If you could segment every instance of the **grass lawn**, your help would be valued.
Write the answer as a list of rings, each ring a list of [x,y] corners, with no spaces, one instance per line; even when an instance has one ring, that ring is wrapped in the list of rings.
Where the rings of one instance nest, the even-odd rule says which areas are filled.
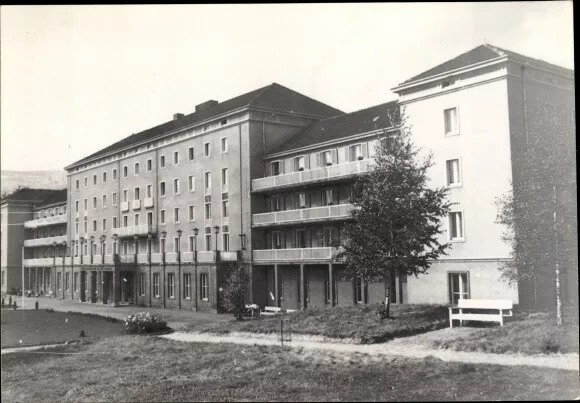
[[[448,325],[448,310],[444,307],[429,305],[406,305],[391,305],[391,319],[381,319],[374,313],[377,305],[344,307],[337,307],[330,309],[310,309],[285,315],[284,318],[290,318],[292,333],[318,335],[335,338],[350,338],[362,343],[379,343],[398,337],[402,337],[442,328]],[[236,331],[258,333],[275,333],[279,331],[279,316],[264,316],[259,318],[240,321],[230,321],[211,324],[204,326],[191,326],[188,330],[217,333],[227,333],[231,331]]]
[[[98,340],[93,344],[63,347],[55,354],[37,352],[34,359],[26,359],[31,354],[19,353],[2,355],[2,399],[7,402],[18,401],[268,401],[443,400],[569,399],[579,396],[580,385],[577,372],[529,367],[516,367],[447,363],[431,358],[421,360],[338,353],[265,346],[238,346],[230,344],[212,344],[184,343],[143,336],[122,336]]]
[[[58,312],[47,310],[1,310],[1,348],[57,343],[79,339],[79,334],[83,329],[87,338],[100,338],[120,335],[123,328],[123,322],[94,315]]]
[[[533,354],[564,353],[579,352],[579,331],[578,322],[571,317],[566,318],[565,325],[557,326],[554,314],[542,312],[534,313],[514,312],[514,318],[506,318],[503,328],[496,325],[488,326],[468,335],[446,340],[437,340],[433,342],[433,347],[461,351],[480,351],[494,353],[512,353]]]

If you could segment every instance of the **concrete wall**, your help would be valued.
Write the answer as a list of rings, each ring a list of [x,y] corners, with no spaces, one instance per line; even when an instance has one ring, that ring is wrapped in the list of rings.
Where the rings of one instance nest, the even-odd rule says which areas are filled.
[[[9,291],[12,287],[21,288],[22,252],[23,241],[26,237],[23,223],[33,218],[32,208],[32,204],[13,202],[2,203],[0,208],[1,224],[1,263],[2,277],[5,281],[2,285],[2,292]]]

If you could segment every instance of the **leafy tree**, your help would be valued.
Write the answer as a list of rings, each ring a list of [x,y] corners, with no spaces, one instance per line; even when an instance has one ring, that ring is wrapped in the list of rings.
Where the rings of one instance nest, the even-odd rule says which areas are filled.
[[[391,276],[398,274],[416,275],[426,272],[432,261],[445,254],[450,245],[439,241],[439,235],[443,232],[441,218],[447,216],[450,205],[446,200],[447,188],[430,188],[427,172],[433,165],[431,153],[423,158],[419,157],[420,150],[411,141],[411,131],[403,115],[392,115],[391,122],[398,123],[399,129],[396,133],[379,137],[380,141],[376,151],[375,166],[368,174],[360,177],[353,187],[351,202],[355,207],[351,213],[353,220],[344,226],[342,249],[336,256],[336,260],[343,260],[347,267],[341,275],[348,279],[361,278],[365,285],[371,282],[385,281],[386,304],[382,316],[388,317],[390,313],[391,294],[390,285]]]
[[[226,278],[222,293],[222,307],[228,312],[232,313],[237,320],[242,320],[245,307],[245,297],[248,291],[249,279],[248,273],[246,269],[242,264],[236,263],[230,263],[224,266]]]

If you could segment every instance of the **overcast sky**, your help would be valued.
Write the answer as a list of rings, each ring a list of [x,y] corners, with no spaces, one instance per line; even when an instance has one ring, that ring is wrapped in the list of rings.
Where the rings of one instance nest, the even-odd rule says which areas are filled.
[[[396,99],[390,88],[412,76],[485,42],[567,67],[574,68],[572,2],[493,3],[265,5],[121,6],[5,6],[1,8],[1,162],[2,170],[34,170],[59,169],[131,134],[168,121],[175,112],[191,113],[196,105],[210,99],[221,101],[275,82],[348,112]]]

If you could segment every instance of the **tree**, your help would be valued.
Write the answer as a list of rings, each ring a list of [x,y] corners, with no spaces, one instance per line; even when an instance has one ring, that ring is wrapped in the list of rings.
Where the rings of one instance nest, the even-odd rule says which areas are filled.
[[[245,297],[248,289],[249,279],[247,271],[243,265],[238,263],[229,263],[224,266],[226,278],[222,293],[222,307],[228,312],[232,313],[237,320],[242,320],[245,309]]]
[[[347,267],[341,275],[348,279],[361,278],[365,285],[371,282],[385,281],[385,317],[389,317],[391,299],[390,278],[396,274],[417,275],[426,272],[432,261],[444,254],[450,245],[439,241],[439,235],[443,232],[441,218],[447,216],[450,205],[446,200],[447,188],[430,188],[427,172],[433,165],[431,154],[419,159],[420,150],[412,143],[410,129],[407,125],[404,115],[393,115],[390,122],[396,122],[399,129],[393,134],[380,136],[375,158],[375,167],[366,175],[360,177],[353,186],[351,202],[355,207],[351,212],[352,220],[345,225],[343,235],[344,240],[341,251],[336,255],[336,260],[343,260]]]

